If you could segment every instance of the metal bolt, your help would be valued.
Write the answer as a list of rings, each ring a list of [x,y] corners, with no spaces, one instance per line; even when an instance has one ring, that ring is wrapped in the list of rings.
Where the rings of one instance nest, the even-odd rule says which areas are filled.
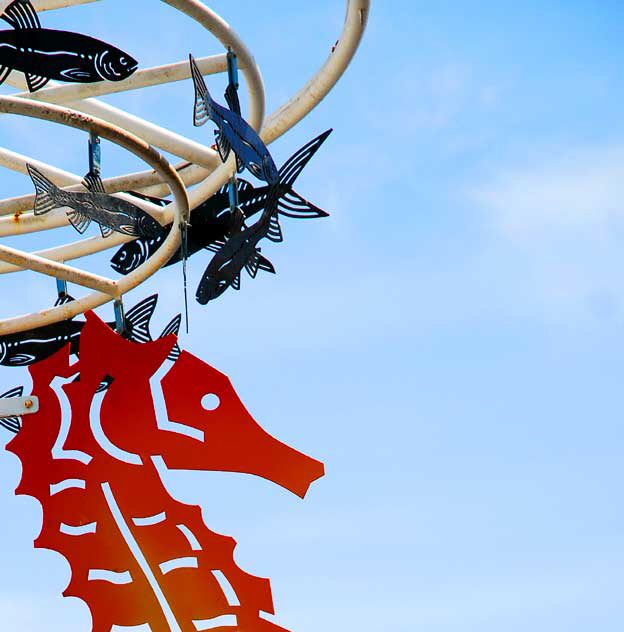
[[[32,408],[34,404],[32,400],[31,399],[27,399],[24,403],[25,408],[28,409]]]

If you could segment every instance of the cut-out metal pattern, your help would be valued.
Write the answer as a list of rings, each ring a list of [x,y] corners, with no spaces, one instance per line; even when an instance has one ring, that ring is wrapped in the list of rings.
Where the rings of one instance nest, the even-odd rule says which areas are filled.
[[[0,31],[0,84],[4,82],[12,70],[24,72],[29,90],[33,92],[43,87],[52,79],[68,82],[89,83],[105,80],[112,81],[120,81],[130,76],[137,68],[137,61],[128,54],[109,44],[82,34],[42,28],[34,8],[29,0],[14,0],[5,10],[0,18],[10,25],[13,29]]]
[[[200,126],[206,123],[209,119],[213,121],[218,129],[214,131],[217,147],[221,160],[225,162],[229,156],[230,151],[234,151],[237,159],[238,171],[242,172],[246,167],[256,178],[266,181],[269,185],[278,182],[278,172],[274,162],[266,146],[252,127],[237,113],[220,105],[211,98],[202,75],[192,55],[189,55],[192,75],[195,91],[194,126]]]
[[[224,241],[232,231],[234,218],[228,210],[230,206],[229,183],[191,212],[191,220],[188,229],[188,257],[219,240]],[[294,182],[308,162],[331,133],[331,129],[321,134],[305,145],[286,161],[279,171],[279,180],[276,188],[278,193],[277,210],[279,214],[293,218],[311,218],[328,217],[327,213],[316,206],[294,191],[293,186]],[[171,224],[164,227],[165,235],[158,239],[137,239],[122,245],[111,259],[111,266],[115,271],[124,275],[130,273],[154,254],[170,230]],[[255,187],[246,180],[238,179],[237,184],[238,207],[247,219],[264,209],[271,187],[267,185]],[[273,267],[267,259],[260,255],[259,259],[261,269],[273,272]],[[165,265],[171,265],[181,260],[181,254],[179,249]]]
[[[312,482],[324,474],[322,464],[269,436],[248,413],[226,376],[184,350],[162,380],[156,378],[174,342],[173,336],[137,347],[119,336],[91,312],[81,335],[79,362],[70,366],[68,347],[32,367],[33,393],[41,402],[40,412],[23,419],[22,429],[6,447],[22,461],[22,477],[15,493],[34,497],[42,503],[43,526],[34,546],[57,551],[69,561],[72,577],[63,595],[81,598],[90,608],[94,632],[109,632],[112,627],[148,625],[151,632],[196,632],[198,622],[225,621],[229,626],[213,628],[219,631],[286,632],[264,618],[263,613],[275,614],[269,580],[250,575],[239,568],[234,559],[235,540],[212,531],[203,523],[201,508],[180,503],[169,494],[158,473],[161,468],[245,473],[263,477],[302,497]],[[202,441],[162,426],[160,417],[203,431]],[[221,405],[209,412],[200,405],[205,392],[217,393]],[[106,394],[94,395],[103,375],[115,377]],[[157,394],[166,402],[162,409],[153,407]],[[61,435],[63,450],[55,451]],[[83,454],[82,462],[68,455]],[[70,381],[79,371],[80,381]]]
[[[270,192],[260,219],[250,226],[242,226],[225,240],[217,240],[206,247],[215,253],[202,276],[197,289],[196,298],[200,304],[205,304],[221,295],[229,286],[239,291],[241,273],[244,268],[254,279],[261,264],[258,243],[265,238],[274,241],[282,241],[282,233],[277,217],[277,194],[274,188]]]
[[[0,336],[0,365],[11,366],[27,366],[49,357],[68,344],[72,354],[78,354],[80,334],[86,322],[71,319],[21,332]],[[158,300],[158,295],[154,294],[141,301],[126,313],[124,336],[134,342],[146,343],[152,340],[150,329],[150,322]],[[160,337],[173,333],[178,333],[181,318],[178,313],[166,327]],[[176,344],[171,353],[170,359],[175,360],[179,354],[179,349]],[[109,327],[115,330],[116,322],[108,322]]]
[[[74,229],[83,234],[93,220],[98,223],[103,237],[107,237],[115,231],[125,235],[153,238],[161,238],[164,232],[162,226],[146,212],[127,201],[107,194],[99,175],[89,172],[82,182],[88,192],[69,192],[58,187],[32,165],[27,164],[28,171],[36,190],[34,206],[34,215],[46,214],[55,208],[68,207],[72,210],[67,212],[67,216]]]

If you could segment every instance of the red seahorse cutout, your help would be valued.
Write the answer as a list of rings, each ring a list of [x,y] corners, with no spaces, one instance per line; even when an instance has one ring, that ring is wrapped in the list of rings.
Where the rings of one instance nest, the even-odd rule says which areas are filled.
[[[19,457],[24,472],[16,492],[37,498],[43,506],[43,526],[34,546],[59,551],[69,562],[73,573],[64,595],[82,598],[91,610],[94,632],[109,632],[112,626],[136,626],[147,623],[153,632],[196,632],[203,629],[219,632],[278,632],[284,629],[262,618],[262,613],[274,613],[269,581],[243,572],[232,559],[236,542],[205,527],[199,507],[180,503],[168,494],[159,476],[154,457],[160,457],[169,468],[242,472],[264,477],[303,497],[313,480],[323,475],[323,465],[271,437],[250,417],[226,376],[184,350],[161,382],[154,377],[175,342],[173,335],[151,343],[137,344],[121,338],[94,314],[88,312],[80,343],[80,360],[70,366],[68,348],[30,367],[34,394],[40,398],[40,412],[24,417],[21,431],[6,448]],[[214,410],[207,410],[200,404],[205,394],[214,393],[220,402]],[[163,395],[167,412],[164,419],[157,412],[153,398]],[[106,375],[114,378],[108,390],[96,395],[96,389]]]

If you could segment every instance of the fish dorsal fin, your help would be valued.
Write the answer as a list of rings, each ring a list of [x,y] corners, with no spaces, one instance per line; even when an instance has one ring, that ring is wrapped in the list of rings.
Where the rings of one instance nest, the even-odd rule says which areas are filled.
[[[191,70],[191,75],[193,80],[195,92],[194,119],[194,126],[202,126],[211,117],[210,98],[206,84],[193,56],[190,53],[189,58]]]
[[[179,335],[179,332],[182,318],[181,314],[177,314],[167,325],[159,337],[162,338],[168,335],[172,334]],[[175,361],[179,358],[181,351],[179,346],[176,342],[168,355],[167,359]]]
[[[255,278],[259,267],[259,251],[257,248],[249,258],[245,264],[245,268],[251,278]]]
[[[294,182],[308,162],[331,133],[333,129],[328,129],[302,147],[289,158],[282,166],[279,170],[279,178],[280,184],[290,187]]]
[[[102,237],[105,238],[109,237],[114,231],[114,229],[109,226],[105,224],[100,223],[99,225]]]
[[[96,193],[106,193],[102,180],[98,174],[90,172],[85,175],[83,179],[82,184],[85,188],[91,192]]]
[[[59,296],[55,302],[55,306],[58,306],[63,305],[75,300],[71,295],[67,294],[62,294],[64,295]]]
[[[261,255],[258,255],[258,269],[275,274],[275,269],[272,263],[268,259]]]
[[[278,203],[278,212],[282,215],[293,218],[317,218],[328,217],[329,214],[308,201],[293,190],[291,189],[279,198]]]
[[[232,287],[236,290],[240,290],[240,273],[238,273],[233,280],[231,284]]]
[[[68,219],[72,226],[81,234],[83,234],[90,224],[91,220],[87,216],[80,212],[75,210],[70,210],[67,214]]]
[[[158,299],[158,295],[154,294],[141,301],[127,312],[125,318],[125,323],[130,339],[136,342],[149,342],[152,340],[149,328],[150,321],[155,309]]]
[[[204,248],[213,252],[219,252],[226,242],[222,239],[215,239],[207,244]]]
[[[30,92],[34,92],[45,86],[49,82],[49,78],[29,73],[25,75],[28,88]]]
[[[41,24],[34,8],[29,0],[15,0],[8,5],[1,17],[6,22],[15,29],[34,29],[41,28]]]
[[[231,145],[229,141],[225,137],[220,130],[215,130],[215,138],[218,152],[222,162],[226,162],[229,156],[231,149]],[[238,157],[237,159],[237,165],[238,163]]]
[[[270,241],[277,242],[283,242],[283,236],[281,228],[279,221],[278,215],[274,213],[271,216],[269,222],[269,227],[267,233],[267,237]]]

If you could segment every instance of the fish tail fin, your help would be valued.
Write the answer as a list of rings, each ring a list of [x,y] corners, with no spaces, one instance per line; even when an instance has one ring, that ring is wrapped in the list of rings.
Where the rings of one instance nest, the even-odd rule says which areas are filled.
[[[149,325],[158,300],[158,295],[154,294],[141,301],[127,312],[125,316],[125,324],[129,339],[135,342],[151,342],[152,340]]]
[[[321,209],[307,200],[297,193],[290,187],[280,198],[277,206],[279,214],[289,217],[294,218],[306,219],[328,217],[329,213]]]
[[[163,338],[168,335],[174,334],[178,337],[181,324],[182,318],[181,314],[178,314],[167,324],[163,331],[158,338]],[[171,351],[167,357],[170,360],[175,361],[179,358],[181,351],[179,346],[176,341]]]
[[[329,136],[333,130],[330,128],[303,146],[286,161],[279,170],[279,181],[282,185],[291,186],[312,157]]]
[[[212,117],[212,113],[211,98],[202,74],[198,67],[192,54],[189,54],[189,60],[191,69],[191,73],[194,85],[195,93],[194,120],[194,126],[202,126],[206,121]]]
[[[16,434],[21,430],[21,422],[19,417],[15,416],[11,416],[9,417],[0,418],[0,426],[13,433]],[[0,398],[4,398],[23,397],[23,385],[12,389],[0,395]]]
[[[59,190],[57,186],[33,166],[27,163],[27,169],[35,188],[34,214],[39,215],[44,214],[58,207],[56,200],[57,195]]]
[[[17,30],[22,29],[34,29],[41,28],[41,24],[34,8],[29,0],[13,0],[6,8],[0,18],[9,24],[13,28]]]

